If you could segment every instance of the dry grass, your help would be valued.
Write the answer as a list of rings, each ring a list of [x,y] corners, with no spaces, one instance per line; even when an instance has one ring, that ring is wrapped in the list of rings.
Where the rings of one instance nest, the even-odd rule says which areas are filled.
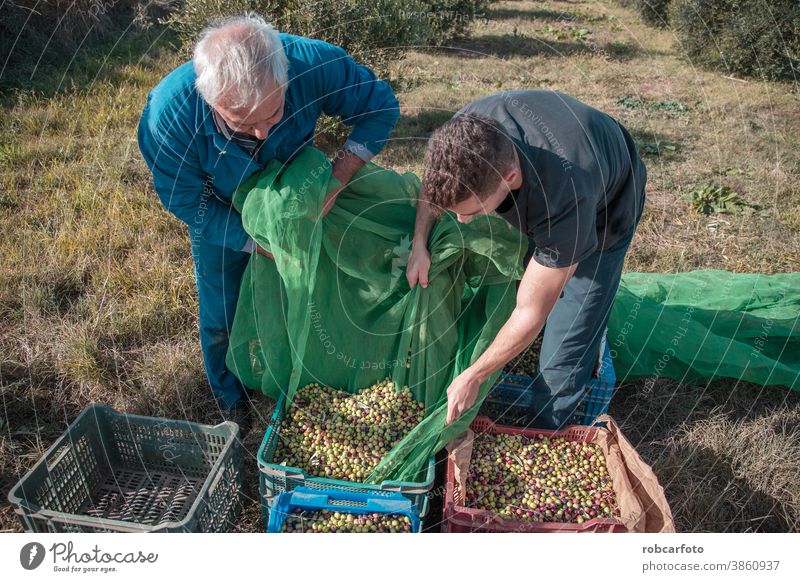
[[[792,271],[800,269],[800,259],[796,251],[800,242],[800,196],[798,156],[800,126],[798,88],[785,84],[733,80],[714,73],[697,70],[676,55],[673,33],[645,27],[633,14],[609,2],[523,2],[495,3],[489,22],[477,26],[474,38],[447,49],[412,53],[397,69],[408,78],[401,100],[405,115],[381,159],[387,164],[420,171],[424,140],[430,130],[472,99],[503,90],[546,88],[567,92],[615,116],[632,132],[640,146],[661,150],[661,155],[647,155],[649,205],[629,256],[629,270],[663,272],[708,268],[769,273]],[[708,178],[733,187],[745,200],[765,207],[764,217],[705,217],[694,214],[680,197]],[[626,97],[639,97],[644,107],[626,107],[619,102]],[[674,102],[685,107],[686,111],[671,110],[664,102]]]
[[[165,212],[152,191],[149,174],[136,149],[135,127],[148,90],[179,62],[170,40],[155,29],[127,32],[118,43],[94,47],[72,62],[45,67],[0,94],[0,402],[0,490],[4,494],[88,403],[100,400],[126,411],[215,422],[215,409],[202,370],[196,327],[196,301],[189,246],[184,227]],[[649,153],[649,203],[629,256],[627,270],[669,272],[703,268],[770,273],[800,270],[800,123],[797,88],[785,84],[735,80],[697,70],[677,55],[671,33],[647,28],[630,12],[611,2],[502,2],[493,6],[489,21],[475,25],[474,38],[447,49],[413,51],[395,69],[403,114],[392,141],[377,161],[401,170],[420,171],[425,142],[431,131],[469,100],[501,90],[545,87],[565,91],[620,118]],[[800,531],[800,396],[786,391],[720,381],[698,388],[660,379],[623,385],[611,411],[664,483],[680,531]],[[680,196],[708,178],[732,186],[746,200],[764,207],[763,215],[707,217],[692,212]],[[246,441],[247,503],[238,531],[260,530],[255,457],[260,435],[255,430]],[[20,529],[9,507],[0,510],[0,530]],[[272,404],[264,398],[258,404],[264,419]]]
[[[619,388],[610,412],[613,417],[620,419],[621,428],[647,462],[652,465],[666,491],[679,531],[757,531],[780,532],[800,530],[800,489],[797,478],[800,465],[800,395],[781,388],[767,388],[745,383],[713,382],[705,386],[688,386],[666,379],[648,379]]]

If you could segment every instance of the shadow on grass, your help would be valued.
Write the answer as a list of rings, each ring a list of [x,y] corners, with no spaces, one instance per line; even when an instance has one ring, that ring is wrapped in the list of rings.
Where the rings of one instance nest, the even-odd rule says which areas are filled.
[[[534,36],[505,34],[507,35],[484,35],[469,39],[454,42],[450,47],[439,49],[432,49],[452,52],[456,52],[458,56],[465,58],[480,58],[488,56],[500,58],[517,57],[556,56],[571,56],[581,54],[589,55],[594,52],[591,47],[584,43],[574,41],[547,39]]]
[[[11,56],[0,76],[0,104],[6,105],[19,90],[32,91],[46,98],[68,91],[84,91],[90,89],[94,83],[107,83],[117,84],[130,79],[123,69],[131,64],[150,70],[159,67],[164,54],[178,51],[178,42],[169,28],[155,25],[144,29],[131,25],[116,35],[100,41],[87,38],[83,45],[71,52],[66,51],[46,50],[42,55],[27,55]]]
[[[506,34],[504,35],[483,35],[469,39],[456,41],[448,47],[428,49],[430,54],[441,52],[465,58],[476,58],[493,57],[502,59],[513,57],[529,58],[538,56],[559,57],[602,55],[613,61],[624,62],[629,61],[641,54],[640,48],[630,43],[612,42],[605,45],[601,45],[575,40],[559,40],[548,37],[542,37],[523,34]]]
[[[649,160],[678,161],[684,161],[686,158],[686,154],[683,141],[648,128],[639,128],[626,124],[626,128],[634,139],[638,152],[642,156],[646,164]]]
[[[620,424],[632,442],[643,437],[649,440],[662,439],[671,435],[676,427],[708,419],[712,413],[722,413],[732,421],[752,421],[768,415],[779,409],[800,409],[800,392],[777,386],[764,386],[733,380],[715,380],[704,386],[678,382],[667,378],[649,378],[625,382],[619,387],[612,402],[612,415],[624,420]]]
[[[504,8],[495,8],[488,10],[486,15],[489,20],[514,20],[519,19],[530,20],[535,19],[556,22],[568,22],[581,20],[579,16],[573,13],[547,9],[533,9],[527,10],[503,7]]]
[[[442,109],[422,109],[410,115],[401,115],[399,120],[393,133],[394,137],[402,138],[429,137],[432,132],[452,117],[455,111],[451,111]]]
[[[608,56],[611,60],[622,62],[629,61],[636,57],[641,53],[638,47],[632,44],[624,42],[610,42],[603,47],[602,49]],[[647,53],[651,55],[655,53],[649,52]]]
[[[657,463],[659,478],[671,503],[677,531],[682,532],[753,532],[782,533],[796,531],[798,526],[797,518],[791,519],[784,507],[785,502],[755,488],[748,481],[737,476],[734,464],[731,460],[707,447],[694,444],[671,449],[666,457]]]

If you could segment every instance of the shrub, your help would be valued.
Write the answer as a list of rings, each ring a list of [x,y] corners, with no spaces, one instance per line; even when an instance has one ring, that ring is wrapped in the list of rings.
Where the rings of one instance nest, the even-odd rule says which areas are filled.
[[[668,27],[669,23],[669,8],[672,0],[634,0],[635,8],[639,13],[642,20],[647,24],[655,27],[664,28]]]
[[[0,21],[0,58],[4,64],[8,61],[13,64],[39,58],[45,52],[54,52],[66,50],[74,50],[86,36],[95,37],[102,36],[112,28],[115,16],[131,7],[134,1],[106,2],[99,0],[74,0],[74,2],[54,0],[20,0],[3,3]]]
[[[483,14],[487,0],[374,0],[370,3],[352,0],[187,0],[166,20],[177,32],[187,56],[200,31],[214,19],[252,11],[262,15],[281,31],[320,39],[342,47],[358,61],[372,67],[379,76],[385,76],[392,61],[401,58],[408,46],[438,44],[457,36],[463,36],[473,20]]]
[[[455,38],[463,37],[468,34],[470,24],[475,20],[485,18],[489,0],[425,0],[422,2],[427,11],[426,17],[428,30],[427,38],[425,39],[426,44],[438,45]]]
[[[395,46],[413,43],[407,19],[400,19],[396,3],[385,0],[379,0],[375,3],[355,3],[340,0],[193,0],[185,2],[180,9],[172,13],[166,22],[178,32],[184,53],[188,57],[199,34],[210,22],[219,18],[251,12],[255,12],[269,21],[280,31],[317,38],[341,46],[356,59],[374,68],[378,74],[385,73],[391,57],[387,50]]]
[[[190,57],[195,42],[199,34],[209,23],[219,18],[249,12],[255,12],[269,21],[279,30],[285,30],[285,22],[284,13],[292,0],[187,0],[179,7],[170,13],[164,22],[173,28],[176,32],[186,55]]]
[[[800,65],[800,3],[794,0],[679,0],[674,0],[671,9],[671,20],[687,56],[695,63],[714,67],[727,72],[767,79],[796,79]]]
[[[197,36],[210,22],[218,18],[251,12],[257,13],[269,21],[280,31],[320,39],[342,47],[357,61],[372,68],[379,77],[388,77],[390,63],[401,58],[410,46],[440,45],[453,38],[466,35],[470,24],[485,13],[488,0],[374,0],[368,3],[355,0],[187,0],[181,7],[173,12],[166,21],[178,34],[185,57],[190,55]],[[344,141],[350,130],[336,119],[322,116],[317,124],[317,145],[327,151],[333,151]]]

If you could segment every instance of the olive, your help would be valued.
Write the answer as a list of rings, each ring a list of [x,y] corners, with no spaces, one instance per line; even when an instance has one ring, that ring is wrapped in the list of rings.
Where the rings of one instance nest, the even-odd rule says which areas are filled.
[[[539,435],[530,438],[519,435],[483,434],[475,439],[467,480],[467,506],[487,510],[504,517],[527,521],[546,521],[582,523],[595,518],[616,518],[620,515],[613,486],[602,451],[596,444],[568,440],[562,437],[551,438]]]

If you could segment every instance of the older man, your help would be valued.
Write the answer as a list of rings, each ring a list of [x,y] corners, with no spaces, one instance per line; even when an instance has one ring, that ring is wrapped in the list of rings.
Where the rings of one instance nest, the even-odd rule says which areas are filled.
[[[240,216],[231,206],[232,195],[240,183],[274,159],[285,162],[303,147],[313,144],[315,126],[321,113],[340,117],[353,131],[333,162],[333,174],[344,186],[361,166],[382,149],[399,116],[398,103],[388,83],[378,80],[371,70],[354,62],[343,49],[318,40],[278,33],[258,15],[231,18],[203,31],[191,60],[175,69],[150,93],[139,124],[138,139],[141,152],[153,174],[155,189],[164,206],[189,227],[199,302],[200,337],[205,370],[223,417],[239,422],[245,433],[249,427],[248,393],[224,363],[242,274],[252,252],[265,254],[244,231]],[[337,191],[326,200],[326,211],[334,203]]]
[[[554,429],[568,423],[579,403],[596,362],[599,349],[620,279],[624,258],[642,214],[645,197],[646,170],[626,129],[610,116],[567,95],[551,91],[509,91],[486,97],[467,105],[432,135],[426,154],[421,203],[418,208],[416,229],[407,272],[410,285],[427,286],[429,261],[427,238],[436,217],[445,210],[453,211],[460,222],[495,211],[529,236],[529,261],[518,290],[516,308],[491,345],[473,365],[455,379],[448,389],[448,423],[474,404],[481,383],[524,350],[546,325],[540,356],[540,369],[533,386],[535,424]]]

